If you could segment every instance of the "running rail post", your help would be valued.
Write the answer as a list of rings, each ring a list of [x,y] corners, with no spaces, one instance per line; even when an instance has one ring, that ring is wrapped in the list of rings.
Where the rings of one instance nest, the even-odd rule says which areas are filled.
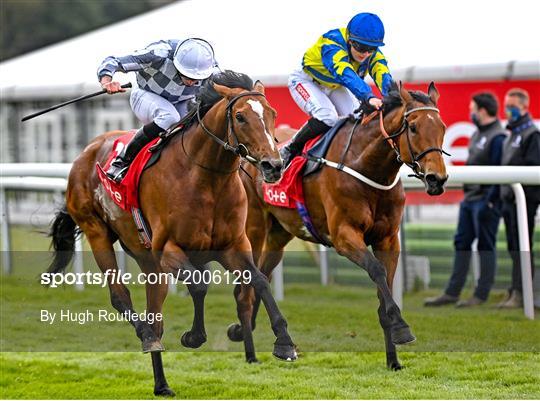
[[[402,253],[406,251],[400,248],[400,252],[397,265],[396,270],[393,281],[392,291],[392,295],[394,300],[400,309],[403,310],[403,296],[404,288],[403,262]],[[401,238],[401,231],[398,235],[398,238]],[[401,239],[400,242],[401,245]]]
[[[284,298],[284,291],[283,268],[283,260],[281,260],[274,270],[272,274],[273,287],[274,293],[274,297],[276,301],[282,301]]]
[[[9,217],[7,200],[6,191],[5,187],[0,187],[0,198],[1,220],[2,250],[1,248],[2,255],[2,259],[1,257],[4,273],[5,274],[10,274],[12,270],[11,259],[11,246],[9,224]]]
[[[319,243],[319,247],[320,273],[321,285],[326,286],[328,285],[328,262],[327,249],[324,245],[320,244]]]
[[[83,264],[83,253],[82,238],[82,234],[78,236],[75,242],[75,253],[73,263],[73,269],[76,274],[81,278],[84,269]],[[76,290],[82,291],[85,287],[84,282],[77,280],[75,286]]]
[[[518,225],[519,248],[522,279],[523,307],[525,316],[530,319],[534,320],[534,304],[532,282],[532,278],[530,252],[529,237],[527,217],[526,201],[524,191],[522,185],[518,183],[511,184],[515,196]]]
[[[126,273],[126,256],[125,252],[121,246],[119,240],[115,245],[115,256],[117,260],[118,268],[118,269],[122,274]]]

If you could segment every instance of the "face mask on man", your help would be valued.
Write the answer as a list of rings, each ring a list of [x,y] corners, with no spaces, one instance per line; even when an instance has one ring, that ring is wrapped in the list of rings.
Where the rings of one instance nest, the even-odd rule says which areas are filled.
[[[470,114],[470,118],[474,125],[475,124],[478,128],[481,125],[480,122],[479,118],[477,114],[478,113],[472,112]]]
[[[505,113],[510,123],[511,122],[516,122],[521,116],[521,112],[519,108],[515,106],[509,106],[505,107]]]

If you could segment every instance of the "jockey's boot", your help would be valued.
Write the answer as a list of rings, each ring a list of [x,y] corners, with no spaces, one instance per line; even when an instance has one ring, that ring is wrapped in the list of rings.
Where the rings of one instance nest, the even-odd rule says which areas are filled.
[[[331,127],[319,120],[311,117],[299,130],[293,137],[289,143],[281,149],[280,153],[283,160],[283,169],[287,168],[289,164],[295,156],[299,155],[307,141],[327,132]]]
[[[157,137],[164,130],[152,122],[140,128],[135,134],[124,150],[112,162],[107,172],[106,173],[108,177],[117,183],[121,182],[131,163],[144,146]]]

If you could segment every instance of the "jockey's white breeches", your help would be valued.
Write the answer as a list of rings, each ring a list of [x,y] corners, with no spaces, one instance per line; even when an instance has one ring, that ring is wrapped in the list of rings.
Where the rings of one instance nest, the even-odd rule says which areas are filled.
[[[340,87],[336,89],[328,88],[316,82],[300,67],[289,76],[288,85],[289,90],[294,100],[303,111],[312,117],[317,119],[330,126],[334,126],[340,117],[346,117],[359,107],[359,102],[355,96],[345,87]]]
[[[176,104],[172,104],[166,99],[154,93],[140,89],[135,89],[131,91],[130,100],[130,104],[133,111],[136,116],[143,124],[147,124],[153,122],[164,130],[168,129],[179,122],[187,113],[187,107],[189,100],[182,101]]]

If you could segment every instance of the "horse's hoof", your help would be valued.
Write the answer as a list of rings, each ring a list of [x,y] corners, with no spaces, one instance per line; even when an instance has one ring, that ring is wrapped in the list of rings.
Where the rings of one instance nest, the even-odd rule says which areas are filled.
[[[156,339],[149,339],[142,342],[142,349],[143,353],[154,352],[161,352],[165,350],[165,349],[160,340]]]
[[[403,369],[403,366],[398,362],[393,362],[389,364],[388,363],[388,368],[394,371],[398,371]]]
[[[246,357],[246,362],[249,364],[260,364],[260,361],[254,356],[249,356],[251,357]]]
[[[296,350],[294,345],[283,345],[275,344],[274,346],[273,355],[277,358],[284,361],[291,362],[295,361],[298,357]]]
[[[162,387],[164,388],[154,389],[154,395],[158,396],[169,397],[173,397],[176,395],[174,391],[168,387]]]
[[[184,332],[181,338],[181,343],[184,347],[189,348],[198,348],[203,344],[205,343],[207,339],[206,336],[195,332],[195,333],[191,331],[188,331]]]
[[[230,340],[234,342],[242,342],[243,340],[243,336],[242,327],[241,325],[237,323],[233,323],[228,327],[227,331],[227,335]]]
[[[415,337],[408,326],[404,326],[391,331],[391,335],[392,343],[396,345],[400,345],[409,344],[415,341],[416,339]]]

